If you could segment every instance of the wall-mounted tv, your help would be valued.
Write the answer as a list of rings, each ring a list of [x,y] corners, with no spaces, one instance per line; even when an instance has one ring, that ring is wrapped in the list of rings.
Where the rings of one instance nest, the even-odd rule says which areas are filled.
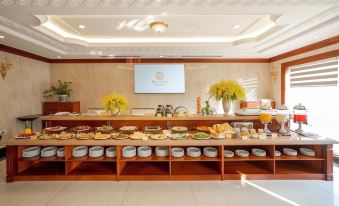
[[[184,64],[134,64],[134,92],[137,93],[185,93],[185,73]]]

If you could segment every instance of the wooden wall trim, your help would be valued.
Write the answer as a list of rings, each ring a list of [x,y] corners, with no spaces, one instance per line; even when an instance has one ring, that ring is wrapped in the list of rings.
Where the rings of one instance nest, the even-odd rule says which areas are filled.
[[[113,59],[51,59],[50,62],[55,64],[62,63],[269,63],[269,59],[265,58],[236,58],[232,59],[224,58],[139,58],[119,59],[115,59],[111,58]]]
[[[308,63],[325,59],[339,56],[339,50],[335,50],[333,51],[327,52],[311,56],[299,59],[281,64],[281,104],[285,104],[286,98],[286,74],[288,70],[289,67],[302,64]]]
[[[333,37],[314,43],[300,48],[281,54],[270,58],[270,62],[274,62],[283,59],[293,56],[301,54],[315,50],[325,47],[335,44],[339,43],[339,35]]]
[[[1,44],[0,45],[0,51],[1,51],[24,57],[40,61],[48,63],[50,63],[50,59],[28,52],[12,47]]]

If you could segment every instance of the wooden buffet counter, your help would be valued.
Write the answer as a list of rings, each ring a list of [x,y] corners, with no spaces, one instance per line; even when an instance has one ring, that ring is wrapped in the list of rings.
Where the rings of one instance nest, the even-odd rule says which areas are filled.
[[[221,139],[199,140],[190,139],[184,140],[173,140],[169,139],[163,140],[79,140],[75,139],[65,140],[42,140],[38,139],[20,140],[12,138],[5,139],[3,143],[7,146],[7,182],[26,180],[214,180],[249,179],[312,179],[333,180],[333,156],[332,145],[338,143],[332,139],[324,138],[312,139],[295,135],[287,137],[280,136],[276,138],[240,140],[235,138],[231,139]],[[158,125],[171,120],[173,127],[176,120],[181,124],[196,126],[202,123],[210,125],[217,122],[236,121],[257,121],[259,117],[253,116],[231,117],[223,116],[201,117],[176,117],[170,118],[119,116],[90,116],[86,117],[80,116],[73,117],[45,116],[40,119],[48,125],[60,124],[65,125],[72,125],[86,122],[91,125],[99,125],[108,121],[114,127],[127,123],[140,126],[156,122]],[[207,157],[203,155],[195,158],[187,156],[176,158],[171,156],[165,157],[154,156],[154,150],[155,146],[167,146],[170,152],[172,147],[181,147],[186,148],[190,146],[200,147],[211,146],[216,147],[218,151],[218,157]],[[90,146],[100,145],[105,147],[116,146],[117,150],[117,157],[112,158],[104,156],[94,158],[86,156],[78,158],[72,157],[72,149],[79,145]],[[22,150],[31,146],[52,146],[65,147],[65,157],[61,158],[57,157],[41,158],[43,157],[25,158],[21,157]],[[123,146],[152,146],[153,154],[149,157],[138,157],[126,158],[121,155]],[[260,148],[266,150],[268,156],[258,157],[251,154],[247,157],[224,157],[224,150],[245,149],[249,151],[253,148]],[[297,150],[301,147],[313,149],[316,154],[313,158],[299,154],[295,158],[283,154],[277,158],[274,154],[275,150],[281,151],[285,147],[292,148]]]

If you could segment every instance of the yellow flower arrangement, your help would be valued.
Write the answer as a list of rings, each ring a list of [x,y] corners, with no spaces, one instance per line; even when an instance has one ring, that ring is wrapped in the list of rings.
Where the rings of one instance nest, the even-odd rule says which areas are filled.
[[[123,95],[114,92],[110,95],[108,95],[103,98],[102,103],[103,106],[106,111],[111,113],[116,112],[116,114],[120,112],[121,111],[126,111],[127,109],[128,102],[127,98]]]
[[[210,97],[214,97],[217,101],[221,100],[226,101],[231,101],[244,99],[246,97],[246,93],[244,89],[237,81],[231,80],[222,80],[212,85],[209,91],[209,93]]]

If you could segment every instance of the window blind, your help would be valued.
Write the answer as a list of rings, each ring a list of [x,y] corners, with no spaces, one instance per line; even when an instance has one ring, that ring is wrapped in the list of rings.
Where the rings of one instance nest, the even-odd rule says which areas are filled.
[[[289,72],[290,86],[291,88],[300,87],[310,87],[333,86],[338,86],[338,57],[335,58],[333,58],[315,62],[291,67]]]

